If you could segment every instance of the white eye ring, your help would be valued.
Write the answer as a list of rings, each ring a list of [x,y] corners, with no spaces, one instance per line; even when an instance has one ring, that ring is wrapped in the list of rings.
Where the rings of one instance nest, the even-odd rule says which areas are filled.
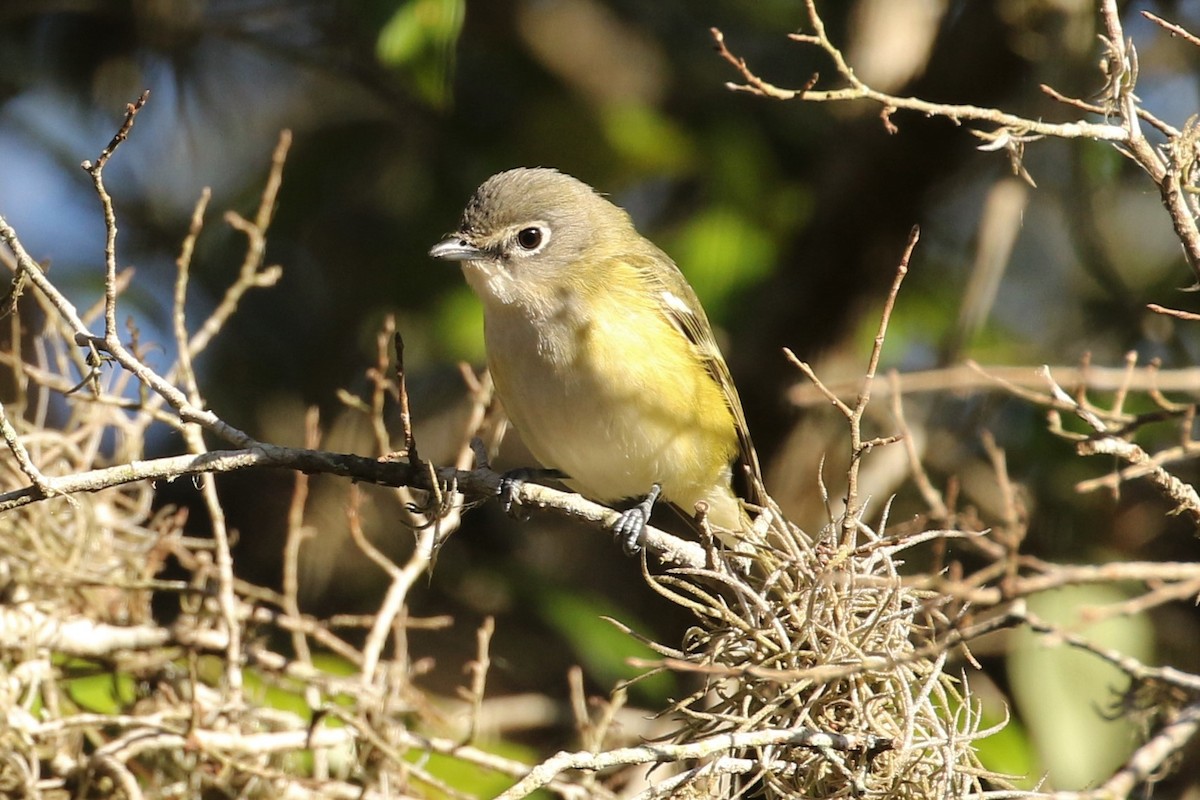
[[[532,255],[542,250],[550,240],[550,229],[543,224],[536,223],[522,228],[515,234],[514,239],[520,255]]]

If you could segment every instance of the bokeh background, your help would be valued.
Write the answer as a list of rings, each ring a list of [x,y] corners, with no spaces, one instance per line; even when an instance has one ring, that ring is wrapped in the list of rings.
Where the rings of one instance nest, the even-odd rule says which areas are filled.
[[[0,212],[80,306],[96,299],[103,279],[103,218],[80,160],[94,158],[118,127],[125,104],[152,90],[132,136],[104,173],[118,208],[120,264],[137,268],[123,307],[169,363],[168,315],[176,254],[201,187],[213,187],[213,203],[192,266],[191,317],[201,319],[236,273],[242,240],[219,219],[223,210],[253,211],[281,128],[295,132],[267,255],[285,271],[278,287],[253,294],[199,366],[207,400],[226,420],[272,442],[300,444],[306,407],[320,407],[329,448],[370,452],[369,435],[337,399],[338,388],[362,389],[384,316],[394,314],[404,338],[422,453],[448,459],[465,391],[456,363],[482,364],[481,312],[455,269],[430,261],[425,251],[455,225],[465,199],[488,174],[517,165],[558,167],[609,193],[688,274],[718,327],[776,498],[809,531],[828,522],[817,488],[820,458],[834,498],[847,450],[843,425],[818,405],[796,402],[799,376],[781,354],[789,346],[832,384],[861,375],[881,303],[910,227],[920,223],[924,235],[895,313],[884,365],[910,371],[976,360],[988,365],[1121,364],[1128,350],[1172,368],[1196,364],[1198,328],[1146,312],[1146,302],[1198,310],[1190,276],[1153,187],[1111,147],[1089,142],[1030,142],[1023,165],[1037,186],[1014,177],[1009,160],[950,122],[898,112],[888,133],[876,105],[780,103],[727,90],[736,73],[714,53],[711,26],[762,76],[783,87],[837,76],[819,51],[786,38],[806,20],[799,2],[579,0],[9,0],[0,6]],[[492,504],[476,510],[445,547],[427,586],[412,595],[414,616],[453,615],[452,629],[411,633],[414,655],[434,658],[427,685],[457,686],[483,616],[497,616],[491,689],[565,695],[567,667],[582,663],[592,691],[608,691],[633,644],[599,618],[606,613],[666,642],[678,639],[687,620],[649,590],[611,542],[561,523],[512,524]],[[1041,83],[1085,99],[1101,89],[1096,7],[1087,0],[860,0],[819,4],[829,30],[864,80],[881,90],[938,101],[997,106],[1031,118],[1075,119],[1038,89]],[[1196,539],[1141,486],[1081,496],[1074,485],[1112,465],[1081,461],[1045,430],[1044,413],[1028,404],[985,390],[915,394],[905,401],[914,436],[941,486],[951,482],[986,523],[1001,511],[980,431],[995,434],[1028,507],[1028,553],[1060,561],[1197,558]],[[971,679],[1017,703],[1012,735],[989,758],[1033,775],[1052,768],[1059,786],[1083,785],[1104,771],[1089,752],[1129,748],[1129,732],[1100,718],[1113,701],[1111,675],[1055,682],[1079,667],[980,653],[987,670]],[[1196,49],[1165,35],[1137,13],[1142,8],[1200,30],[1200,1],[1121,4],[1140,57],[1139,95],[1152,112],[1179,127],[1199,108]],[[375,608],[383,582],[340,532],[345,486],[322,485],[310,515],[322,521],[322,541],[310,548],[304,594],[310,608],[325,613]],[[254,474],[225,478],[221,487],[239,536],[238,568],[251,579],[277,582],[290,475]],[[1195,611],[1181,604],[1112,637],[1146,659],[1196,668],[1200,638]],[[895,492],[894,520],[921,512],[897,447],[868,466],[874,516]],[[371,536],[400,554],[412,540],[381,500]],[[1082,683],[1096,692],[1061,704],[1047,723],[1045,690],[1068,694]],[[640,687],[648,704],[679,690],[666,679]],[[163,487],[163,502],[195,503],[193,486]],[[1057,597],[1065,612],[1112,597]],[[519,466],[521,450],[510,446],[497,463]],[[162,453],[179,447],[164,431],[153,444]],[[1063,748],[1082,734],[1095,746]],[[1069,735],[1052,724],[1079,721]]]

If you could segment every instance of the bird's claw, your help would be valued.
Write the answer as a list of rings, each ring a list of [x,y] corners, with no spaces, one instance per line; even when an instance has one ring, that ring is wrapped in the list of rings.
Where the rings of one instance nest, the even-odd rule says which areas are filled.
[[[555,469],[517,468],[506,472],[501,475],[497,495],[499,501],[505,513],[515,517],[513,507],[521,486],[528,481],[539,479],[548,479],[561,480],[567,477],[562,471]]]
[[[645,498],[635,506],[621,513],[619,518],[613,529],[614,535],[620,544],[624,553],[631,557],[635,556],[641,551],[646,527],[649,521],[653,507],[661,493],[661,485],[655,484]]]
[[[639,506],[623,512],[614,528],[614,534],[620,544],[625,555],[632,557],[637,555],[641,550],[644,533],[648,518]]]
[[[506,472],[501,475],[497,496],[502,508],[506,514],[512,515],[515,498],[521,486],[533,476],[533,471],[526,468],[520,468]]]

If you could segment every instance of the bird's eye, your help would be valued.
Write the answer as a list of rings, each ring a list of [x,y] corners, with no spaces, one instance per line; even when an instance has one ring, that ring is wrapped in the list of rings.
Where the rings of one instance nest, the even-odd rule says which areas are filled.
[[[537,249],[543,244],[543,232],[541,228],[537,227],[528,227],[519,231],[516,238],[518,245],[523,249],[527,251],[532,251]]]

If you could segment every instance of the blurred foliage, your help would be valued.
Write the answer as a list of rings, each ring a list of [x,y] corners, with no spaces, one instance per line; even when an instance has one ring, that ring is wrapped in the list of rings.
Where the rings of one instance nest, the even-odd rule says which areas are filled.
[[[483,336],[483,316],[481,308],[473,293],[464,285],[448,292],[442,297],[436,312],[434,326],[437,333],[436,339],[438,350],[447,357],[475,363],[483,363],[485,355]]]
[[[377,53],[381,64],[394,66],[404,78],[410,81],[415,93],[430,104],[441,108],[450,101],[453,76],[454,48],[460,33],[465,12],[465,0],[409,0],[400,4],[378,34]]]
[[[644,676],[645,670],[630,666],[629,658],[654,659],[657,655],[654,650],[638,641],[610,621],[616,619],[636,632],[651,630],[651,626],[633,617],[628,610],[620,608],[604,598],[542,583],[530,583],[537,596],[533,604],[543,618],[572,649],[585,673],[602,686],[638,679],[628,688],[634,698],[650,707],[659,707],[678,692],[673,673],[661,672]]]
[[[97,714],[118,714],[136,699],[137,688],[132,678],[126,674],[112,671],[108,666],[70,658],[59,665],[63,671],[68,695],[80,709]]]
[[[1077,790],[1103,782],[1134,750],[1141,725],[1126,711],[1124,693],[1128,690],[1129,678],[1118,668],[1074,647],[1048,647],[1045,638],[1023,629],[1014,633],[1015,642],[1008,654],[1007,667],[1016,707],[1025,720],[1044,769],[1049,771],[1056,789]],[[1083,635],[1096,645],[1147,663],[1154,663],[1153,631],[1144,616],[1111,617],[1095,624],[1079,624],[1087,618],[1087,609],[1113,605],[1129,598],[1116,587],[1092,585],[1066,588],[1043,593],[1029,600],[1030,608],[1044,619]]]
[[[984,710],[984,727],[1004,725],[1002,729],[980,741],[977,746],[980,761],[989,768],[1016,777],[1015,783],[1023,789],[1033,789],[1042,778],[1037,759],[1027,731],[1019,718],[1012,718],[1007,704],[995,703],[997,707]]]
[[[511,786],[514,781],[496,772],[464,764],[461,760],[447,755],[422,753],[413,751],[412,760],[420,763],[429,774],[444,781],[449,790],[443,792],[431,788],[427,796],[432,798],[479,797],[495,797]],[[536,758],[536,752],[530,748],[502,742],[498,747],[490,748],[489,752],[524,763],[532,763]],[[537,800],[545,800],[553,796],[549,791],[540,791],[529,796]]]
[[[693,286],[715,318],[724,320],[730,312],[728,307],[733,293],[750,285],[766,276],[777,259],[774,242],[768,234],[738,212],[731,209],[714,207],[697,214],[671,238],[671,249],[682,264],[688,264],[688,276]]]

